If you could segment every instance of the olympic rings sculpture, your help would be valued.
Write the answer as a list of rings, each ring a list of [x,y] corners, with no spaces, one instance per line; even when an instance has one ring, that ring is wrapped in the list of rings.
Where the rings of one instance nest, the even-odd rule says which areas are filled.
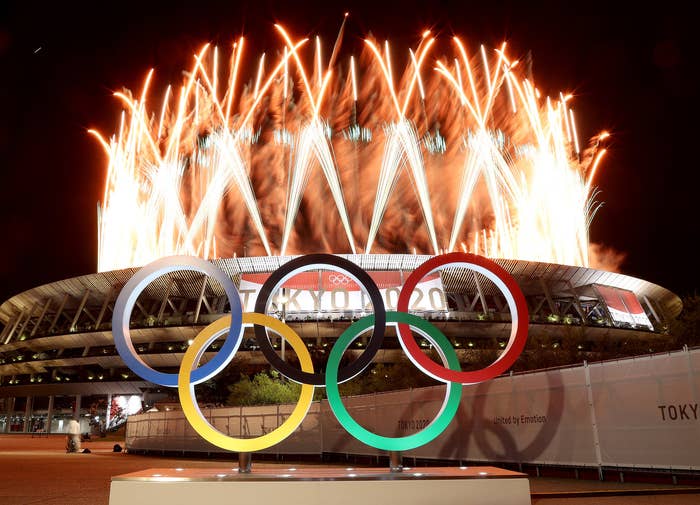
[[[143,267],[127,282],[116,300],[112,323],[115,346],[127,366],[143,379],[156,384],[177,388],[185,417],[199,436],[218,447],[236,452],[253,452],[277,444],[294,432],[304,419],[312,402],[315,386],[325,386],[329,405],[337,420],[351,436],[374,448],[390,451],[405,451],[424,445],[439,436],[447,427],[457,412],[464,384],[473,384],[489,380],[506,371],[523,351],[527,337],[528,313],[524,295],[512,276],[496,263],[486,258],[466,253],[450,253],[430,258],[410,274],[400,292],[396,311],[387,311],[376,284],[368,273],[351,261],[332,254],[312,254],[296,257],[275,270],[264,283],[255,302],[255,312],[244,314],[239,293],[229,276],[208,261],[190,256],[172,256],[159,259]],[[408,312],[410,298],[419,281],[428,275],[449,267],[465,268],[481,273],[493,282],[504,295],[510,310],[512,323],[509,340],[502,354],[491,364],[481,370],[462,371],[455,351],[447,337],[434,324]],[[147,365],[136,352],[131,339],[129,323],[132,310],[141,292],[157,277],[179,270],[198,271],[216,279],[222,286],[230,302],[231,314],[222,317],[201,330],[187,350],[177,374],[160,372]],[[444,401],[435,419],[417,433],[402,437],[385,437],[371,432],[354,420],[343,404],[337,384],[350,380],[368,367],[382,345],[387,324],[396,325],[400,344],[415,366],[428,375],[447,385]],[[255,438],[235,438],[218,431],[202,415],[195,397],[194,386],[213,377],[229,364],[239,348],[245,327],[253,326],[257,344],[270,364],[286,377],[302,385],[300,397],[290,416],[275,430]],[[340,336],[332,347],[324,373],[314,372],[311,356],[301,337],[286,323],[267,314],[270,299],[288,279],[302,272],[321,269],[341,272],[332,278],[336,282],[355,281],[370,299],[374,313],[351,324]],[[285,339],[297,354],[300,370],[280,358],[270,342],[268,329]],[[352,342],[371,329],[372,333],[363,354],[348,365],[340,368],[341,358]],[[413,335],[414,331],[432,343],[444,365],[439,365],[420,349]],[[225,335],[224,343],[211,360],[200,367],[199,363],[210,343]]]

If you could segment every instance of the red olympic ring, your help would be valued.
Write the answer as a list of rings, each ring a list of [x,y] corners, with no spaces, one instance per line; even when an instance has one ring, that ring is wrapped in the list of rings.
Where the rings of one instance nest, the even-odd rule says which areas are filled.
[[[398,323],[398,332],[400,343],[411,360],[425,373],[442,382],[455,382],[465,384],[474,384],[489,380],[505,372],[515,361],[522,352],[526,344],[529,318],[525,298],[514,277],[493,261],[473,254],[455,252],[434,257],[426,261],[409,275],[400,293],[397,306],[398,312],[409,312],[410,297],[419,281],[426,276],[447,265],[461,266],[484,274],[499,287],[508,301],[512,324],[510,338],[502,354],[487,367],[473,371],[454,371],[435,363],[420,348],[407,324]]]

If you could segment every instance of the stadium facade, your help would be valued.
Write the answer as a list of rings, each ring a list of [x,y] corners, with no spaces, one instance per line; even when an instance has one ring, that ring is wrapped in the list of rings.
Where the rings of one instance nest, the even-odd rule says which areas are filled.
[[[163,392],[161,387],[139,379],[123,362],[115,348],[111,330],[113,305],[123,285],[138,271],[137,267],[62,280],[21,292],[0,305],[0,432],[63,432],[69,417],[79,416],[83,432],[108,428],[132,411],[150,406]],[[682,310],[681,298],[661,286],[626,275],[588,268],[498,258],[496,262],[514,277],[527,299],[530,320],[529,333],[555,345],[568,338],[577,338],[582,349],[594,342],[664,338],[668,325]],[[204,327],[230,311],[226,294],[217,282],[199,272],[181,270],[159,277],[142,292],[131,315],[131,337],[135,348],[147,365],[162,371],[177,371],[189,341]],[[505,345],[510,331],[509,307],[496,285],[481,274],[465,269],[446,269],[426,285],[410,309],[433,323],[452,341],[462,362],[467,363],[482,349]],[[346,277],[328,272],[315,276],[308,273],[288,280],[267,311],[284,320],[303,338],[313,355],[320,358],[345,328],[369,310],[361,292],[353,296]],[[387,254],[343,256],[368,271],[381,290],[387,308],[393,309],[404,278],[431,256]],[[291,258],[270,256],[212,260],[240,289],[244,311],[252,311],[257,291],[268,275]],[[245,329],[244,340],[234,360],[249,367],[270,367],[256,345],[252,329]],[[392,363],[404,357],[395,334],[389,331],[375,361]],[[274,347],[284,354],[284,344],[273,340]],[[363,352],[361,339],[350,354]],[[216,342],[207,354],[216,353]]]

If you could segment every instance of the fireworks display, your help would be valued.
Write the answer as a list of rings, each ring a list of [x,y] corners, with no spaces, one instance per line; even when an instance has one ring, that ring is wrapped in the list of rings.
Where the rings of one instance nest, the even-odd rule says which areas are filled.
[[[254,68],[244,67],[245,39],[238,39],[229,52],[207,45],[198,53],[180,88],[167,86],[158,105],[151,106],[153,71],[149,73],[140,93],[116,92],[125,106],[118,132],[108,138],[92,130],[107,152],[108,174],[103,200],[99,206],[99,271],[142,265],[165,255],[186,254],[208,258],[316,252],[351,253],[427,253],[462,250],[485,256],[589,266],[589,226],[599,206],[593,179],[605,151],[601,145],[605,132],[581,147],[569,95],[541,96],[524,62],[508,57],[506,47],[469,49],[459,37],[439,42],[427,31],[414,48],[395,51],[389,44],[367,38],[358,56],[340,54],[341,32],[327,55],[320,38],[295,40],[281,26],[275,25],[280,44],[276,55],[262,54]]]

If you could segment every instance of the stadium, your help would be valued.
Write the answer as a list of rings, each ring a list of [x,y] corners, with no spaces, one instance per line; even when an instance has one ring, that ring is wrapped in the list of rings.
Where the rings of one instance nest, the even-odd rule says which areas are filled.
[[[0,305],[0,399],[0,432],[62,431],[67,420],[79,411],[84,432],[91,432],[91,426],[109,426],[119,421],[113,406],[119,397],[119,408],[126,412],[131,397],[133,412],[152,406],[164,388],[142,380],[126,367],[116,350],[111,332],[112,312],[118,292],[138,269],[131,268],[65,279],[20,293]],[[539,335],[550,345],[560,345],[564,339],[576,337],[583,361],[597,342],[604,342],[664,339],[668,322],[677,316],[682,307],[679,297],[662,287],[634,277],[594,269],[535,262],[495,260],[516,279],[526,298],[530,315],[529,336]],[[179,271],[160,277],[141,294],[131,317],[131,337],[144,362],[159,370],[176,372],[189,343],[203,328],[231,310],[225,294],[217,282],[198,272]],[[426,303],[417,305],[415,312],[432,322],[453,342],[466,369],[481,350],[497,348],[509,339],[510,313],[501,293],[485,276],[461,268],[441,274],[441,296],[425,296]],[[309,281],[308,275],[300,281],[290,280],[283,286],[288,302],[271,304],[270,313],[285,319],[314,352],[323,354],[348,325],[366,312],[363,306],[350,307],[337,287],[344,279],[330,275]],[[377,254],[343,256],[368,271],[385,295],[387,308],[396,302],[391,290],[401,286],[401,280],[429,256]],[[243,257],[213,260],[214,264],[229,275],[242,292],[252,293],[268,275],[291,257]],[[270,367],[256,345],[250,329],[234,360],[250,369]],[[336,293],[336,307],[321,311],[297,295],[308,290]],[[395,335],[388,333],[383,348],[374,361],[392,363],[404,357]]]

